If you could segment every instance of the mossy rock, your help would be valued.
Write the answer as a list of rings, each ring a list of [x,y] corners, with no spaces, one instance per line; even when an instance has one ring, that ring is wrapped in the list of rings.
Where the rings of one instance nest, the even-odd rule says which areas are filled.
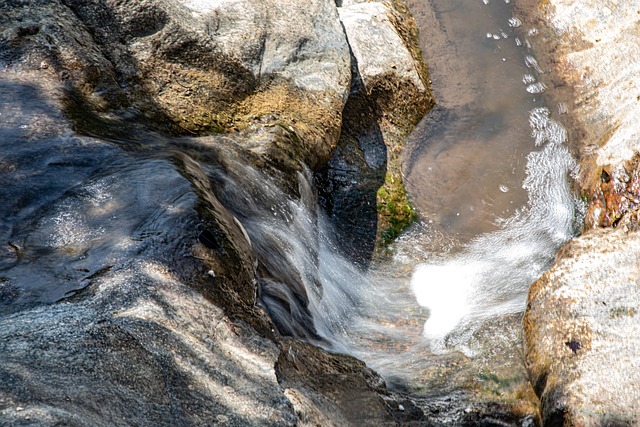
[[[401,176],[387,172],[384,185],[379,188],[377,192],[377,206],[379,217],[377,240],[383,248],[393,241],[408,227],[417,219],[418,215],[408,200],[406,192]]]

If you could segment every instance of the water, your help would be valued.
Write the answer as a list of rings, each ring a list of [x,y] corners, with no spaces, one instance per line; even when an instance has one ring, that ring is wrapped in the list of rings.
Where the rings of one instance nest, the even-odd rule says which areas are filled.
[[[449,344],[473,353],[465,344],[470,332],[488,320],[523,311],[528,286],[548,268],[557,249],[575,233],[576,210],[579,206],[569,186],[568,176],[576,170],[576,165],[565,145],[566,133],[560,125],[549,118],[549,111],[540,107],[530,113],[530,120],[533,131],[532,143],[543,147],[538,151],[533,151],[527,156],[526,177],[521,187],[530,195],[528,202],[503,223],[499,230],[476,237],[459,252],[449,257],[445,262],[427,263],[418,266],[412,277],[412,288],[417,298],[418,303],[429,308],[430,316],[424,327],[424,335],[437,349],[443,349],[448,338]]]
[[[527,46],[526,32],[507,2],[431,1],[425,9],[413,3],[414,14],[439,21],[446,36],[439,46],[432,33],[422,34],[434,50],[426,52],[439,105],[412,136],[412,150],[404,163],[409,193],[423,218],[394,245],[392,262],[378,263],[365,273],[338,255],[335,233],[321,211],[313,210],[314,203],[291,200],[275,205],[274,212],[286,212],[286,222],[276,226],[253,215],[245,225],[253,241],[269,240],[261,251],[264,258],[277,251],[281,264],[268,274],[282,279],[268,281],[262,300],[280,325],[297,324],[298,333],[332,350],[354,354],[382,373],[391,385],[418,394],[451,396],[458,390],[472,390],[525,399],[530,392],[521,360],[521,316],[525,307],[528,287],[550,266],[559,247],[575,234],[582,207],[571,191],[570,177],[577,167],[566,146],[566,133],[540,95],[546,90],[543,73]],[[294,287],[286,286],[286,276],[296,278]],[[309,190],[308,178],[300,177],[301,186]],[[305,231],[313,225],[319,234],[311,236]],[[297,303],[308,304],[307,309],[293,308]]]
[[[316,203],[313,186],[308,173],[299,173],[299,198],[284,194],[274,181],[239,162],[222,174],[214,172],[218,196],[243,224],[258,255],[261,290],[260,299],[282,332],[308,339],[331,350],[356,355],[382,373],[392,386],[411,391],[428,390],[430,394],[444,394],[466,388],[484,372],[493,379],[498,373],[520,388],[526,380],[519,356],[521,316],[525,306],[528,286],[549,267],[558,248],[573,235],[580,204],[571,192],[569,177],[576,167],[565,145],[566,133],[544,107],[530,111],[528,140],[532,151],[526,157],[525,179],[521,184],[529,200],[495,231],[479,235],[464,245],[440,232],[426,222],[418,223],[395,244],[393,259],[363,271],[340,255],[335,230]]]
[[[529,48],[528,37],[536,35],[535,28],[524,28],[508,1],[453,1],[432,0],[409,2],[421,30],[421,40],[430,69],[435,96],[440,105],[412,135],[412,150],[404,164],[409,193],[428,227],[436,230],[452,242],[452,253],[443,260],[432,255],[415,269],[412,279],[412,288],[419,303],[431,312],[422,332],[434,351],[457,349],[470,356],[483,351],[472,346],[474,334],[484,323],[523,312],[528,287],[549,265],[558,247],[575,233],[574,224],[581,207],[570,191],[568,176],[577,169],[566,147],[566,132],[546,107],[542,95],[546,90],[543,72]]]
[[[420,29],[420,40],[430,72],[434,94],[438,106],[412,136],[404,168],[408,190],[414,204],[433,226],[464,243],[483,233],[499,229],[501,221],[512,216],[517,209],[527,203],[527,193],[521,186],[525,176],[526,156],[532,149],[528,119],[530,110],[544,106],[542,95],[532,96],[526,89],[541,82],[542,74],[534,67],[535,59],[527,49],[520,21],[512,13],[512,6],[501,0],[484,3],[479,0],[414,0],[409,2]]]
[[[0,183],[0,315],[66,298],[89,286],[93,278],[136,254],[169,250],[178,265],[185,249],[171,246],[170,236],[178,230],[197,236],[202,225],[195,220],[198,200],[212,191],[242,227],[258,258],[259,299],[282,333],[303,338],[330,349],[355,355],[382,373],[392,387],[429,397],[433,405],[440,405],[438,398],[480,388],[496,393],[511,392],[526,381],[519,355],[520,323],[528,286],[550,265],[559,246],[573,235],[580,206],[571,193],[569,177],[576,167],[565,145],[566,134],[540,97],[544,78],[524,39],[516,38],[510,6],[503,1],[436,1],[418,7],[417,19],[436,19],[448,35],[430,52],[434,86],[440,105],[415,132],[405,166],[409,191],[423,218],[403,235],[392,249],[392,256],[364,271],[339,255],[338,235],[318,204],[312,178],[306,170],[297,174],[297,191],[283,192],[278,180],[252,168],[242,155],[195,139],[170,139],[143,133],[130,140],[109,141],[57,131],[53,125],[65,121],[38,93],[38,88],[4,81],[0,86]],[[50,135],[36,132],[42,122],[52,123]],[[197,185],[195,174],[211,184],[211,190]]]
[[[1,161],[4,169],[0,175],[0,258],[0,315],[42,304],[50,304],[73,295],[90,284],[92,279],[139,252],[153,240],[162,240],[171,230],[185,227],[180,211],[191,209],[197,199],[188,181],[179,174],[170,160],[151,152],[144,155],[133,155],[105,141],[68,132],[49,135],[35,135],[30,132],[39,126],[41,120],[65,122],[38,97],[35,88],[16,84],[3,83],[0,87],[0,111],[3,117],[10,115],[15,124],[4,121],[5,127],[0,132]]]

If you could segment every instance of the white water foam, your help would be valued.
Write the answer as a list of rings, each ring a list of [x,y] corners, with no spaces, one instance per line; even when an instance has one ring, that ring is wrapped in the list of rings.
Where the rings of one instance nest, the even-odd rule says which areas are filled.
[[[404,371],[409,377],[427,347],[434,352],[460,350],[469,355],[478,354],[473,338],[475,332],[489,321],[524,311],[528,287],[549,267],[558,248],[573,236],[579,202],[571,192],[568,175],[575,171],[576,165],[565,145],[567,131],[550,117],[550,112],[543,107],[530,111],[532,143],[541,148],[528,155],[524,188],[529,196],[528,204],[511,217],[503,220],[500,230],[480,236],[459,250],[459,246],[447,240],[446,236],[429,235],[428,223],[402,238],[400,244],[403,248],[413,247],[408,260],[396,260],[397,271],[387,264],[366,273],[340,255],[334,242],[337,237],[324,213],[317,211],[309,176],[300,173],[300,199],[294,199],[284,194],[267,178],[249,168],[236,167],[240,173],[232,179],[226,178],[217,187],[224,188],[220,195],[226,206],[234,206],[233,211],[249,235],[254,249],[261,257],[261,300],[277,323],[287,333],[312,339],[319,336],[332,349],[361,357],[381,372],[396,374]],[[424,263],[415,268],[409,284],[407,276],[417,260]],[[420,337],[420,327],[425,319],[423,333]],[[420,230],[426,233],[426,246]],[[433,253],[427,247],[435,246]]]
[[[523,185],[529,196],[528,204],[511,218],[504,220],[503,227],[495,232],[480,236],[468,244],[461,253],[454,255],[444,262],[423,264],[417,267],[412,278],[411,286],[419,304],[429,309],[430,315],[424,326],[423,334],[431,342],[433,351],[442,351],[451,346],[470,353],[474,351],[465,346],[469,338],[487,319],[523,311],[526,303],[526,296],[529,285],[549,267],[558,248],[575,233],[576,214],[580,212],[580,201],[575,198],[570,189],[568,175],[576,172],[577,165],[564,145],[566,141],[566,131],[560,124],[550,118],[550,112],[545,108],[538,108],[531,111],[529,120],[535,145],[544,147],[539,151],[531,152],[527,158],[526,178]]]

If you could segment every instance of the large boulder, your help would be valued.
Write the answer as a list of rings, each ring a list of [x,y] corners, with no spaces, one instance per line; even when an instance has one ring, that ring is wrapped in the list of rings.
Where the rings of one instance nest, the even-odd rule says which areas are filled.
[[[351,396],[356,392],[372,426],[394,422],[385,402],[384,382],[360,362],[326,352],[310,344],[303,348],[310,364],[312,357],[323,362],[303,370],[280,362],[284,354],[296,356],[258,302],[257,255],[244,227],[235,215],[220,202],[212,186],[233,162],[243,161],[240,145],[225,137],[167,140],[150,133],[144,149],[121,140],[121,147],[93,137],[75,135],[63,127],[70,124],[34,85],[22,87],[14,83],[1,85],[2,93],[14,95],[0,104],[2,115],[10,113],[12,122],[0,129],[2,147],[9,154],[2,159],[2,207],[0,292],[0,425],[77,425],[309,425],[308,412],[323,414],[323,425],[344,425],[344,419],[356,425]],[[337,371],[329,384],[344,392],[338,395],[317,385]],[[38,128],[56,122],[62,133]],[[33,112],[21,99],[40,108]],[[281,192],[277,203],[288,196]]]
[[[542,68],[554,70],[549,77],[559,93],[568,95],[560,101],[569,103],[562,108],[568,110],[572,123],[573,143],[581,164],[578,182],[583,196],[589,203],[585,224],[587,228],[616,225],[620,222],[637,220],[636,210],[639,206],[637,195],[639,187],[637,174],[639,145],[635,136],[640,117],[638,80],[640,76],[640,64],[631,59],[640,55],[640,33],[637,28],[638,12],[637,4],[630,0],[619,1],[609,0],[553,0],[541,4],[533,10],[532,25],[541,31],[540,35],[529,40],[543,52],[551,52],[550,57],[541,58]],[[524,10],[524,14],[531,14],[532,10]]]
[[[248,140],[247,147],[282,167],[297,169],[300,161],[315,169],[330,157],[340,131],[342,107],[346,101],[351,78],[349,49],[334,3],[327,0],[271,2],[267,1],[234,1],[210,3],[197,1],[123,1],[85,0],[36,2],[2,1],[1,62],[15,72],[32,74],[32,78],[59,82],[75,94],[68,109],[80,116],[87,109],[97,112],[105,119],[130,119],[138,114],[156,127],[176,133],[194,134],[250,130],[276,134],[272,139]]]
[[[531,287],[528,306],[524,321],[526,362],[533,386],[541,399],[542,416],[545,425],[579,426],[614,425],[637,425],[640,421],[640,390],[638,386],[640,343],[636,338],[640,327],[636,313],[640,299],[638,283],[638,209],[640,205],[638,124],[640,119],[639,90],[640,67],[635,59],[639,54],[638,7],[635,1],[583,0],[552,0],[543,2],[523,2],[520,11],[535,28],[529,40],[539,52],[548,52],[538,58],[542,69],[554,71],[546,76],[555,89],[561,112],[568,112],[574,149],[580,163],[580,173],[576,183],[587,205],[584,234],[570,242],[559,252],[554,266]]]
[[[555,265],[531,287],[528,306],[524,320],[526,340],[525,362],[533,385],[541,400],[544,425],[565,426],[637,425],[640,421],[640,317],[640,293],[638,289],[640,274],[640,233],[623,228],[609,228],[590,231],[566,244],[560,251]]]

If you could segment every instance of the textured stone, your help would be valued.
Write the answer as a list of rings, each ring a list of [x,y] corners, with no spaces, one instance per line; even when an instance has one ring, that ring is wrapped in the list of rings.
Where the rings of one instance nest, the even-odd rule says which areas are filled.
[[[368,3],[361,3],[339,8],[340,19],[344,26],[350,47],[354,57],[359,76],[362,80],[365,90],[370,91],[378,78],[388,75],[400,80],[405,79],[410,81],[415,85],[418,92],[426,92],[426,86],[420,75],[415,63],[416,61],[401,38],[389,17],[391,12],[389,3],[373,2]]]
[[[640,419],[640,233],[621,228],[590,231],[568,243],[560,250],[556,264],[531,287],[528,306],[524,320],[525,334],[525,362],[533,385],[541,400],[544,425],[598,426],[605,425],[637,425]]]
[[[585,233],[567,244],[558,254],[554,266],[533,285],[530,291],[528,308],[524,319],[526,360],[532,383],[541,399],[543,422],[547,425],[581,426],[612,425],[636,425],[640,422],[639,355],[640,351],[638,310],[640,306],[638,213],[640,197],[637,127],[640,118],[639,89],[640,67],[635,59],[640,54],[638,24],[640,10],[636,2],[629,0],[552,0],[541,2],[522,2],[519,10],[538,31],[530,40],[537,52],[547,52],[539,58],[541,68],[552,71],[549,76],[560,95],[559,101],[567,104],[562,110],[568,112],[572,141],[580,163],[579,187],[589,206],[585,218]]]
[[[571,92],[570,112],[576,148],[581,162],[579,182],[583,195],[590,202],[585,224],[589,228],[612,225],[627,218],[637,222],[637,212],[640,207],[638,188],[629,188],[629,177],[637,173],[637,157],[640,150],[637,140],[636,124],[640,119],[640,65],[632,59],[640,55],[640,32],[637,25],[639,8],[633,0],[584,0],[577,2],[566,0],[553,0],[541,4],[534,12],[534,22],[541,24],[542,37],[530,39],[540,51],[552,51],[551,57],[544,66],[553,68],[557,78],[553,85]]]
[[[323,167],[338,143],[343,124],[342,111],[350,94],[352,71],[349,46],[334,3],[329,0],[254,1],[110,0],[0,0],[0,145],[9,153],[0,160],[0,214],[0,425],[296,425],[357,423],[361,415],[369,425],[393,424],[393,415],[382,399],[392,400],[375,374],[358,361],[294,342],[306,356],[304,366],[289,363],[290,348],[258,302],[259,261],[244,227],[233,213],[220,176],[245,163],[260,166],[293,194],[292,170]],[[407,133],[417,114],[407,102],[392,111],[389,102],[387,123],[403,123],[397,134]],[[397,80],[385,84],[386,74],[372,88],[376,100],[399,100]],[[368,148],[368,161],[380,168],[381,155]]]
[[[408,204],[404,190],[399,157],[409,133],[433,105],[433,99],[427,83],[428,78],[417,40],[417,28],[415,22],[403,3],[386,1],[360,3],[344,2],[338,10],[351,48],[353,77],[349,99],[343,111],[343,123],[338,146],[323,173],[323,185],[326,189],[325,206],[334,219],[338,231],[344,236],[340,243],[344,253],[355,261],[367,265],[377,243],[380,247],[397,236],[399,232],[411,222],[415,215]]]
[[[27,6],[22,2],[2,1],[0,19],[3,73],[14,72],[59,84],[76,95],[70,98],[77,110],[95,112],[104,119],[118,119],[128,122],[135,116],[159,129],[173,133],[198,134],[262,129],[266,133],[274,132],[274,124],[288,130],[285,149],[280,135],[246,146],[251,150],[270,159],[280,167],[298,168],[301,160],[313,169],[328,159],[339,135],[342,109],[347,98],[351,78],[349,48],[334,3],[328,0],[272,2],[260,0],[235,2],[126,1],[83,0],[40,2]],[[81,124],[75,123],[80,130],[96,131]]]
[[[256,254],[240,223],[215,195],[216,174],[244,158],[229,149],[229,138],[155,140],[175,156],[168,158],[141,155],[132,145],[115,146],[99,139],[73,135],[69,130],[39,140],[37,128],[61,117],[60,112],[43,104],[41,110],[22,115],[34,100],[39,105],[47,96],[31,87],[7,85],[15,98],[11,126],[0,129],[0,144],[10,154],[3,159],[0,195],[6,202],[0,208],[3,220],[0,236],[4,256],[0,265],[0,425],[110,425],[147,424],[173,426],[212,425],[223,421],[229,425],[305,425],[304,412],[319,413],[331,407],[331,420],[353,420],[352,391],[366,400],[379,402],[383,387],[369,386],[365,379],[373,374],[360,362],[331,354],[311,345],[304,346],[307,363],[314,357],[323,362],[295,376],[296,394],[288,393],[275,373],[283,339],[257,302]],[[374,425],[391,420],[383,404],[371,418]],[[331,381],[324,385],[326,369],[349,370],[349,376],[327,376]],[[152,138],[145,145],[147,153],[155,145]],[[309,392],[308,382],[320,390]],[[332,386],[344,393],[331,393]]]

